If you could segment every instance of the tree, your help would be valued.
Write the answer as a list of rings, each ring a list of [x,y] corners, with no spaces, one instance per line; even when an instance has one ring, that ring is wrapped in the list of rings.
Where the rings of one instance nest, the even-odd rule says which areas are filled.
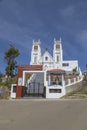
[[[5,52],[5,56],[4,57],[7,63],[7,66],[5,70],[7,75],[13,77],[16,69],[17,69],[17,61],[15,60],[17,56],[18,58],[19,54],[20,54],[18,49],[17,49],[12,45],[10,45],[9,49]]]
[[[75,73],[76,75],[77,69],[77,67],[76,67],[72,70],[74,75]]]
[[[3,75],[0,71],[0,83],[2,81],[2,77]]]
[[[86,65],[86,70],[87,68],[87,63]]]

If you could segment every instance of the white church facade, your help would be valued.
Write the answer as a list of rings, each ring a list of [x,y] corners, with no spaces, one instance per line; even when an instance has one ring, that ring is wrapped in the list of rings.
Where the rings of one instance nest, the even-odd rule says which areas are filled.
[[[52,55],[48,52],[47,48],[46,50],[42,55],[41,48],[41,44],[40,40],[36,41],[33,41],[32,45],[31,56],[30,64],[28,65],[22,65],[18,67],[17,84],[13,84],[11,87],[11,98],[18,98],[27,96],[28,97],[35,97],[54,98],[60,98],[68,93],[73,91],[79,88],[81,85],[83,78],[81,71],[79,68],[77,60],[63,60],[63,54],[62,43],[61,39],[59,40],[54,39],[53,48],[53,53]]]
[[[30,65],[43,65],[43,70],[47,70],[52,69],[59,68],[67,71],[71,71],[76,68],[77,70],[79,69],[78,65],[78,61],[76,60],[70,60],[66,61],[68,60],[63,60],[63,54],[62,43],[61,38],[59,41],[54,39],[53,54],[53,55],[50,54],[46,48],[46,50],[42,56],[41,51],[41,43],[39,39],[37,42],[33,41],[31,54],[31,58]]]

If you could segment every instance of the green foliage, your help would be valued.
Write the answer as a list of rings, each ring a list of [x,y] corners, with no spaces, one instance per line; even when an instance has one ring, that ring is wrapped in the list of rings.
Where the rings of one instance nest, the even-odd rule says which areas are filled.
[[[0,90],[3,90],[5,92],[2,94],[0,94],[0,99],[9,99],[10,94],[11,84],[15,84],[16,82],[16,77],[12,77],[14,78],[9,78],[4,82],[0,82]]]
[[[14,47],[15,46],[10,46],[10,48],[5,52],[5,56],[4,57],[7,63],[7,66],[5,70],[6,70],[6,74],[9,76],[13,77],[16,69],[17,69],[17,63],[15,59],[17,59],[15,58],[19,56],[19,50]]]
[[[2,73],[0,71],[0,83],[2,80]]]
[[[72,70],[73,72],[74,75],[77,71],[77,67],[76,67]]]
[[[11,85],[12,84],[16,84],[16,77],[12,77],[14,78],[9,78],[4,82],[0,82],[0,86],[8,87],[9,90]]]
[[[0,99],[8,99],[9,97],[10,92],[8,88],[8,87],[0,85],[0,91],[3,91],[3,93],[0,93]]]

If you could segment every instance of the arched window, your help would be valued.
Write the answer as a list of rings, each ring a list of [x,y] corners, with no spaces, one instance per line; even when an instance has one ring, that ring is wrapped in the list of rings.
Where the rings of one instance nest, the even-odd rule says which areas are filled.
[[[60,49],[60,45],[58,43],[56,46],[56,50],[59,50]]]
[[[34,47],[34,51],[37,51],[38,50],[38,46],[35,45]]]
[[[57,55],[56,57],[56,61],[59,62],[59,56]]]
[[[45,60],[46,61],[48,61],[48,57],[46,55]]]

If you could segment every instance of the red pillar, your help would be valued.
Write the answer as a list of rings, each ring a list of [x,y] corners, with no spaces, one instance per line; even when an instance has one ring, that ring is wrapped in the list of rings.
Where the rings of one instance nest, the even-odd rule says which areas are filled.
[[[27,70],[25,71],[32,71],[30,72],[35,71],[41,71],[43,69],[42,65],[22,65],[18,67],[17,81],[16,92],[16,98],[21,98],[23,95],[23,86],[18,84],[19,77],[20,78],[22,79],[23,75],[23,71]]]

